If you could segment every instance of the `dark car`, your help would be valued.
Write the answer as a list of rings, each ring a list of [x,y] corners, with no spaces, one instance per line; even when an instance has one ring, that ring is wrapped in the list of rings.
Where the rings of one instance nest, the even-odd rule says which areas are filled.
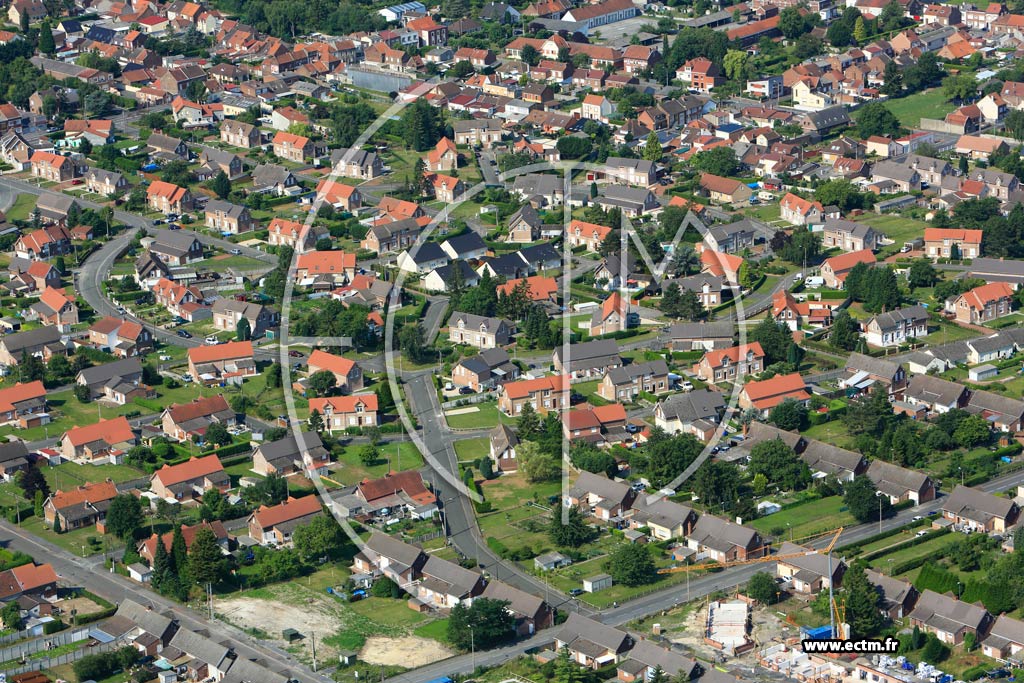
[[[568,591],[569,595],[575,597],[583,594],[584,593],[583,589],[579,588],[575,588]]]
[[[459,388],[459,393],[464,395],[471,394],[475,393],[471,387],[466,386]]]
[[[178,330],[177,333],[178,336],[185,339],[190,339],[194,336],[191,333],[186,330]]]
[[[291,350],[290,352],[289,350],[289,356],[292,357],[302,357],[304,354],[300,352],[295,350]]]
[[[570,397],[570,403],[574,405],[581,403],[585,401],[585,397],[581,394],[577,393],[572,393]]]

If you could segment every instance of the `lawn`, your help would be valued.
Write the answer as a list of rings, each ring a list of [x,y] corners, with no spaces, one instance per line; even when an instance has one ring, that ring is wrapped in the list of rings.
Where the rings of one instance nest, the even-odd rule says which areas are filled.
[[[18,194],[13,204],[5,213],[8,220],[27,220],[36,204],[36,196],[31,194]]]
[[[452,410],[469,410],[471,411],[452,415],[451,411],[445,413],[445,418],[450,428],[457,429],[479,429],[495,427],[502,420],[503,416],[498,409],[496,402],[486,402],[472,406],[464,406]]]
[[[483,495],[493,512],[478,515],[478,521],[485,538],[494,538],[510,548],[528,547],[533,555],[539,554],[551,546],[545,529],[550,516],[549,497],[558,495],[561,489],[561,481],[530,484],[522,474],[512,473],[481,483]]]
[[[902,98],[886,101],[885,105],[900,121],[901,125],[908,128],[915,128],[919,126],[921,118],[942,119],[948,113],[954,110],[955,106],[947,100],[941,88],[935,88]],[[858,118],[855,113],[854,118]]]
[[[847,510],[842,499],[839,495],[807,502],[752,521],[750,526],[764,533],[769,533],[773,530],[784,529],[782,540],[788,540],[791,534],[795,541],[835,529],[841,526],[850,526],[857,522]]]
[[[880,258],[897,253],[904,243],[918,237],[922,237],[928,224],[919,220],[902,216],[898,214],[882,214],[866,213],[856,218],[858,222],[866,223],[895,242],[882,249],[879,254]]]
[[[892,565],[898,565],[913,559],[930,556],[963,538],[955,533],[948,533],[926,542],[890,553],[877,558],[869,562],[871,567],[887,572]]]
[[[353,485],[367,478],[376,479],[384,476],[389,470],[400,471],[420,468],[424,464],[422,456],[413,442],[395,442],[378,446],[378,457],[375,463],[369,466],[362,465],[360,455],[363,445],[351,445],[346,447],[338,457],[339,467],[324,478],[336,481],[343,485]]]
[[[55,467],[42,467],[43,473],[52,491],[67,490],[86,483],[101,482],[109,478],[115,482],[121,482],[128,481],[146,476],[145,472],[127,465],[86,465],[69,462],[65,462]]]
[[[428,617],[409,608],[405,601],[387,598],[371,597],[370,598],[350,604],[351,609],[365,618],[399,627],[411,627],[421,625]]]
[[[433,620],[414,629],[413,633],[418,636],[433,639],[441,642],[445,642],[447,638],[448,618]]]
[[[100,534],[94,526],[60,533],[55,533],[46,528],[43,519],[36,517],[31,517],[22,521],[21,527],[32,534],[47,540],[77,556],[84,557],[107,551],[114,551],[124,545],[113,536]],[[100,539],[100,544],[91,544],[90,539]]]
[[[459,462],[474,461],[489,454],[489,437],[480,437],[470,439],[458,439],[453,442]]]
[[[853,439],[850,435],[846,427],[840,419],[834,419],[819,425],[812,426],[807,430],[802,433],[806,438],[826,442],[840,447],[849,449],[852,445]]]
[[[222,256],[215,256],[198,263],[197,266],[200,270],[214,270],[219,272],[229,268],[241,271],[248,271],[264,269],[270,269],[272,265],[251,257],[243,255],[224,255]]]

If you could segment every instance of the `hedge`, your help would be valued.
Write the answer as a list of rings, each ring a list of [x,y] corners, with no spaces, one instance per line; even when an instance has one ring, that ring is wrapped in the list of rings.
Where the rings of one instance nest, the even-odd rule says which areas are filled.
[[[871,536],[856,543],[840,546],[843,550],[847,550],[851,554],[855,554],[852,549],[859,550],[862,546],[869,545],[876,542],[899,534],[907,530],[930,523],[926,517],[920,520],[915,520],[905,525],[878,533]]]
[[[934,539],[947,534],[951,531],[951,527],[946,527],[929,531],[924,535],[915,537],[889,547],[878,550],[867,554],[861,558],[868,562],[893,552],[912,547],[928,542]]]

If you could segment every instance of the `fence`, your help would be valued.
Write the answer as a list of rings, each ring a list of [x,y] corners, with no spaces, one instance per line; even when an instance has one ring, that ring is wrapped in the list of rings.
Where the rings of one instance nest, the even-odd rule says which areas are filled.
[[[124,645],[121,641],[117,640],[107,643],[103,643],[87,648],[81,648],[49,658],[39,658],[28,661],[16,667],[7,669],[2,672],[8,676],[29,672],[43,670],[74,663],[88,655],[117,650]]]
[[[6,662],[18,659],[35,653],[85,640],[89,637],[90,627],[81,627],[73,630],[67,630],[49,635],[45,635],[16,645],[0,649],[0,662]]]

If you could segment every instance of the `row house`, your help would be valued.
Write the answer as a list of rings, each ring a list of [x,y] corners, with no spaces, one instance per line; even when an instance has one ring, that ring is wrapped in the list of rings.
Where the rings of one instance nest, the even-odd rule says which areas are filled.
[[[174,465],[166,464],[152,475],[150,482],[150,491],[161,498],[182,502],[201,498],[206,491],[216,490],[224,494],[231,486],[230,476],[225,472],[217,454],[199,458],[192,457],[187,461]]]
[[[662,359],[640,363],[634,363],[625,366],[610,369],[603,377],[597,388],[597,394],[608,401],[623,403],[634,401],[641,392],[656,395],[670,392],[667,364]]]
[[[338,396],[322,398],[314,398],[309,400],[310,413],[317,412],[322,416],[324,427],[329,433],[344,432],[349,429],[360,429],[364,427],[373,427],[379,425],[378,413],[379,409],[378,399],[375,393]]]
[[[143,325],[139,323],[111,316],[107,316],[93,324],[88,331],[90,345],[120,358],[127,358],[145,354],[154,348],[152,332]]]
[[[862,325],[865,336],[869,345],[884,348],[898,346],[907,343],[912,339],[920,339],[927,335],[929,318],[927,310],[921,306],[911,306],[899,308],[875,315]]]
[[[152,288],[153,293],[157,304],[164,307],[171,315],[187,320],[206,318],[210,317],[202,292],[194,286],[186,286],[172,281],[166,278],[161,278]]]
[[[758,374],[763,371],[765,355],[759,342],[755,342],[748,344],[742,344],[734,347],[707,352],[693,368],[694,372],[701,380],[714,384],[722,382],[734,382],[741,381],[744,376]]]
[[[237,423],[238,417],[230,408],[222,394],[213,396],[197,398],[186,404],[172,404],[165,409],[161,415],[161,429],[167,437],[183,442],[194,438],[201,439],[212,424],[218,424],[229,427]]]
[[[957,228],[926,228],[924,232],[924,255],[934,261],[940,259],[948,259],[955,260],[968,259],[972,260],[981,254],[982,230],[977,230]]]
[[[15,242],[13,249],[17,257],[29,260],[44,260],[71,253],[72,247],[72,237],[67,228],[59,225],[43,227],[20,236]]]
[[[192,347],[188,349],[188,365],[190,374],[198,381],[208,384],[241,384],[245,378],[255,376],[258,372],[255,361],[252,341],[235,341],[211,346]]]
[[[951,309],[958,322],[970,324],[982,324],[1013,313],[1014,293],[1013,287],[1004,282],[995,282],[982,285],[959,295],[947,302],[947,310]]]
[[[183,188],[171,183],[155,180],[147,187],[147,202],[150,209],[166,214],[181,214],[191,209],[193,202],[191,194],[187,188]]]
[[[568,377],[564,375],[551,376],[505,383],[499,388],[498,407],[504,414],[514,417],[520,414],[524,405],[530,403],[535,411],[541,414],[546,414],[551,411],[559,412],[569,408],[570,404],[569,399],[570,390]]]
[[[59,439],[61,455],[68,460],[78,463],[93,464],[119,464],[130,449],[138,444],[138,437],[124,416],[120,416],[112,419],[102,420],[94,424],[74,427],[65,432]]]

